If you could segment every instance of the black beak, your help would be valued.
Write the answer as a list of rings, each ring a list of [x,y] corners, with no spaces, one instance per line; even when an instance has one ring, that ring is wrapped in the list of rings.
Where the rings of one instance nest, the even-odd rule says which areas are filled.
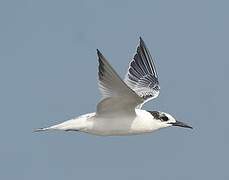
[[[169,124],[172,124],[172,126],[176,126],[181,127],[193,129],[192,127],[182,122],[178,121],[174,122]]]

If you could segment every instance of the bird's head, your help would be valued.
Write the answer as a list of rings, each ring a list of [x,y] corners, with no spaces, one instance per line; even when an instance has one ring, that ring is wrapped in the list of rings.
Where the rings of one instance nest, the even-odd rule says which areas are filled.
[[[179,121],[177,121],[174,117],[167,113],[158,111],[149,111],[154,118],[154,119],[158,121],[158,125],[159,124],[161,128],[173,126],[188,128],[191,128],[192,130],[192,127],[183,122]]]

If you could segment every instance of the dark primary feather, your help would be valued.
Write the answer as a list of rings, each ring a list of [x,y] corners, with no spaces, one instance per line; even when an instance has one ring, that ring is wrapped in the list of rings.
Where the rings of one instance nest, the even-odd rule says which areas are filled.
[[[137,48],[137,51],[129,65],[128,71],[125,78],[125,81],[129,87],[133,89],[138,95],[146,100],[157,97],[159,93],[160,88],[159,84],[158,77],[156,70],[155,65],[149,51],[148,50],[144,42],[140,36],[140,42]]]
[[[99,82],[99,87],[101,92],[104,98],[105,97],[124,96],[132,96],[137,97],[137,96],[133,90],[129,88],[126,84],[119,76],[99,50],[97,48],[97,52],[99,64],[98,72]]]
[[[108,62],[106,59],[98,49],[97,51],[98,58],[99,64],[98,73],[99,79],[99,83],[98,81],[100,91],[103,97],[103,99],[98,103],[97,108],[97,114],[109,114],[110,112],[127,113],[125,112],[135,113],[134,111],[135,107],[142,103],[143,101],[141,97],[140,97],[129,87],[127,85],[119,76]]]

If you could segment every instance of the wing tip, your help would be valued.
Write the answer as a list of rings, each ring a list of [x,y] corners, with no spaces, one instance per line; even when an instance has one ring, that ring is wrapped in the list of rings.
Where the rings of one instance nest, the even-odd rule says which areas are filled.
[[[102,55],[102,54],[99,49],[96,49],[96,50],[98,57]]]
[[[140,45],[141,46],[145,47],[145,43],[141,36],[139,37]]]
[[[104,60],[104,56],[102,54],[99,49],[96,49],[98,58],[98,60],[100,63]]]

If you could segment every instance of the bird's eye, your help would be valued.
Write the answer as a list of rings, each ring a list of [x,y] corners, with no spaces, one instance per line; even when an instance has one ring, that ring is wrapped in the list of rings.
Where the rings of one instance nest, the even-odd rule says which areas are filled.
[[[170,119],[166,116],[162,116],[161,119],[164,121],[168,121]]]

